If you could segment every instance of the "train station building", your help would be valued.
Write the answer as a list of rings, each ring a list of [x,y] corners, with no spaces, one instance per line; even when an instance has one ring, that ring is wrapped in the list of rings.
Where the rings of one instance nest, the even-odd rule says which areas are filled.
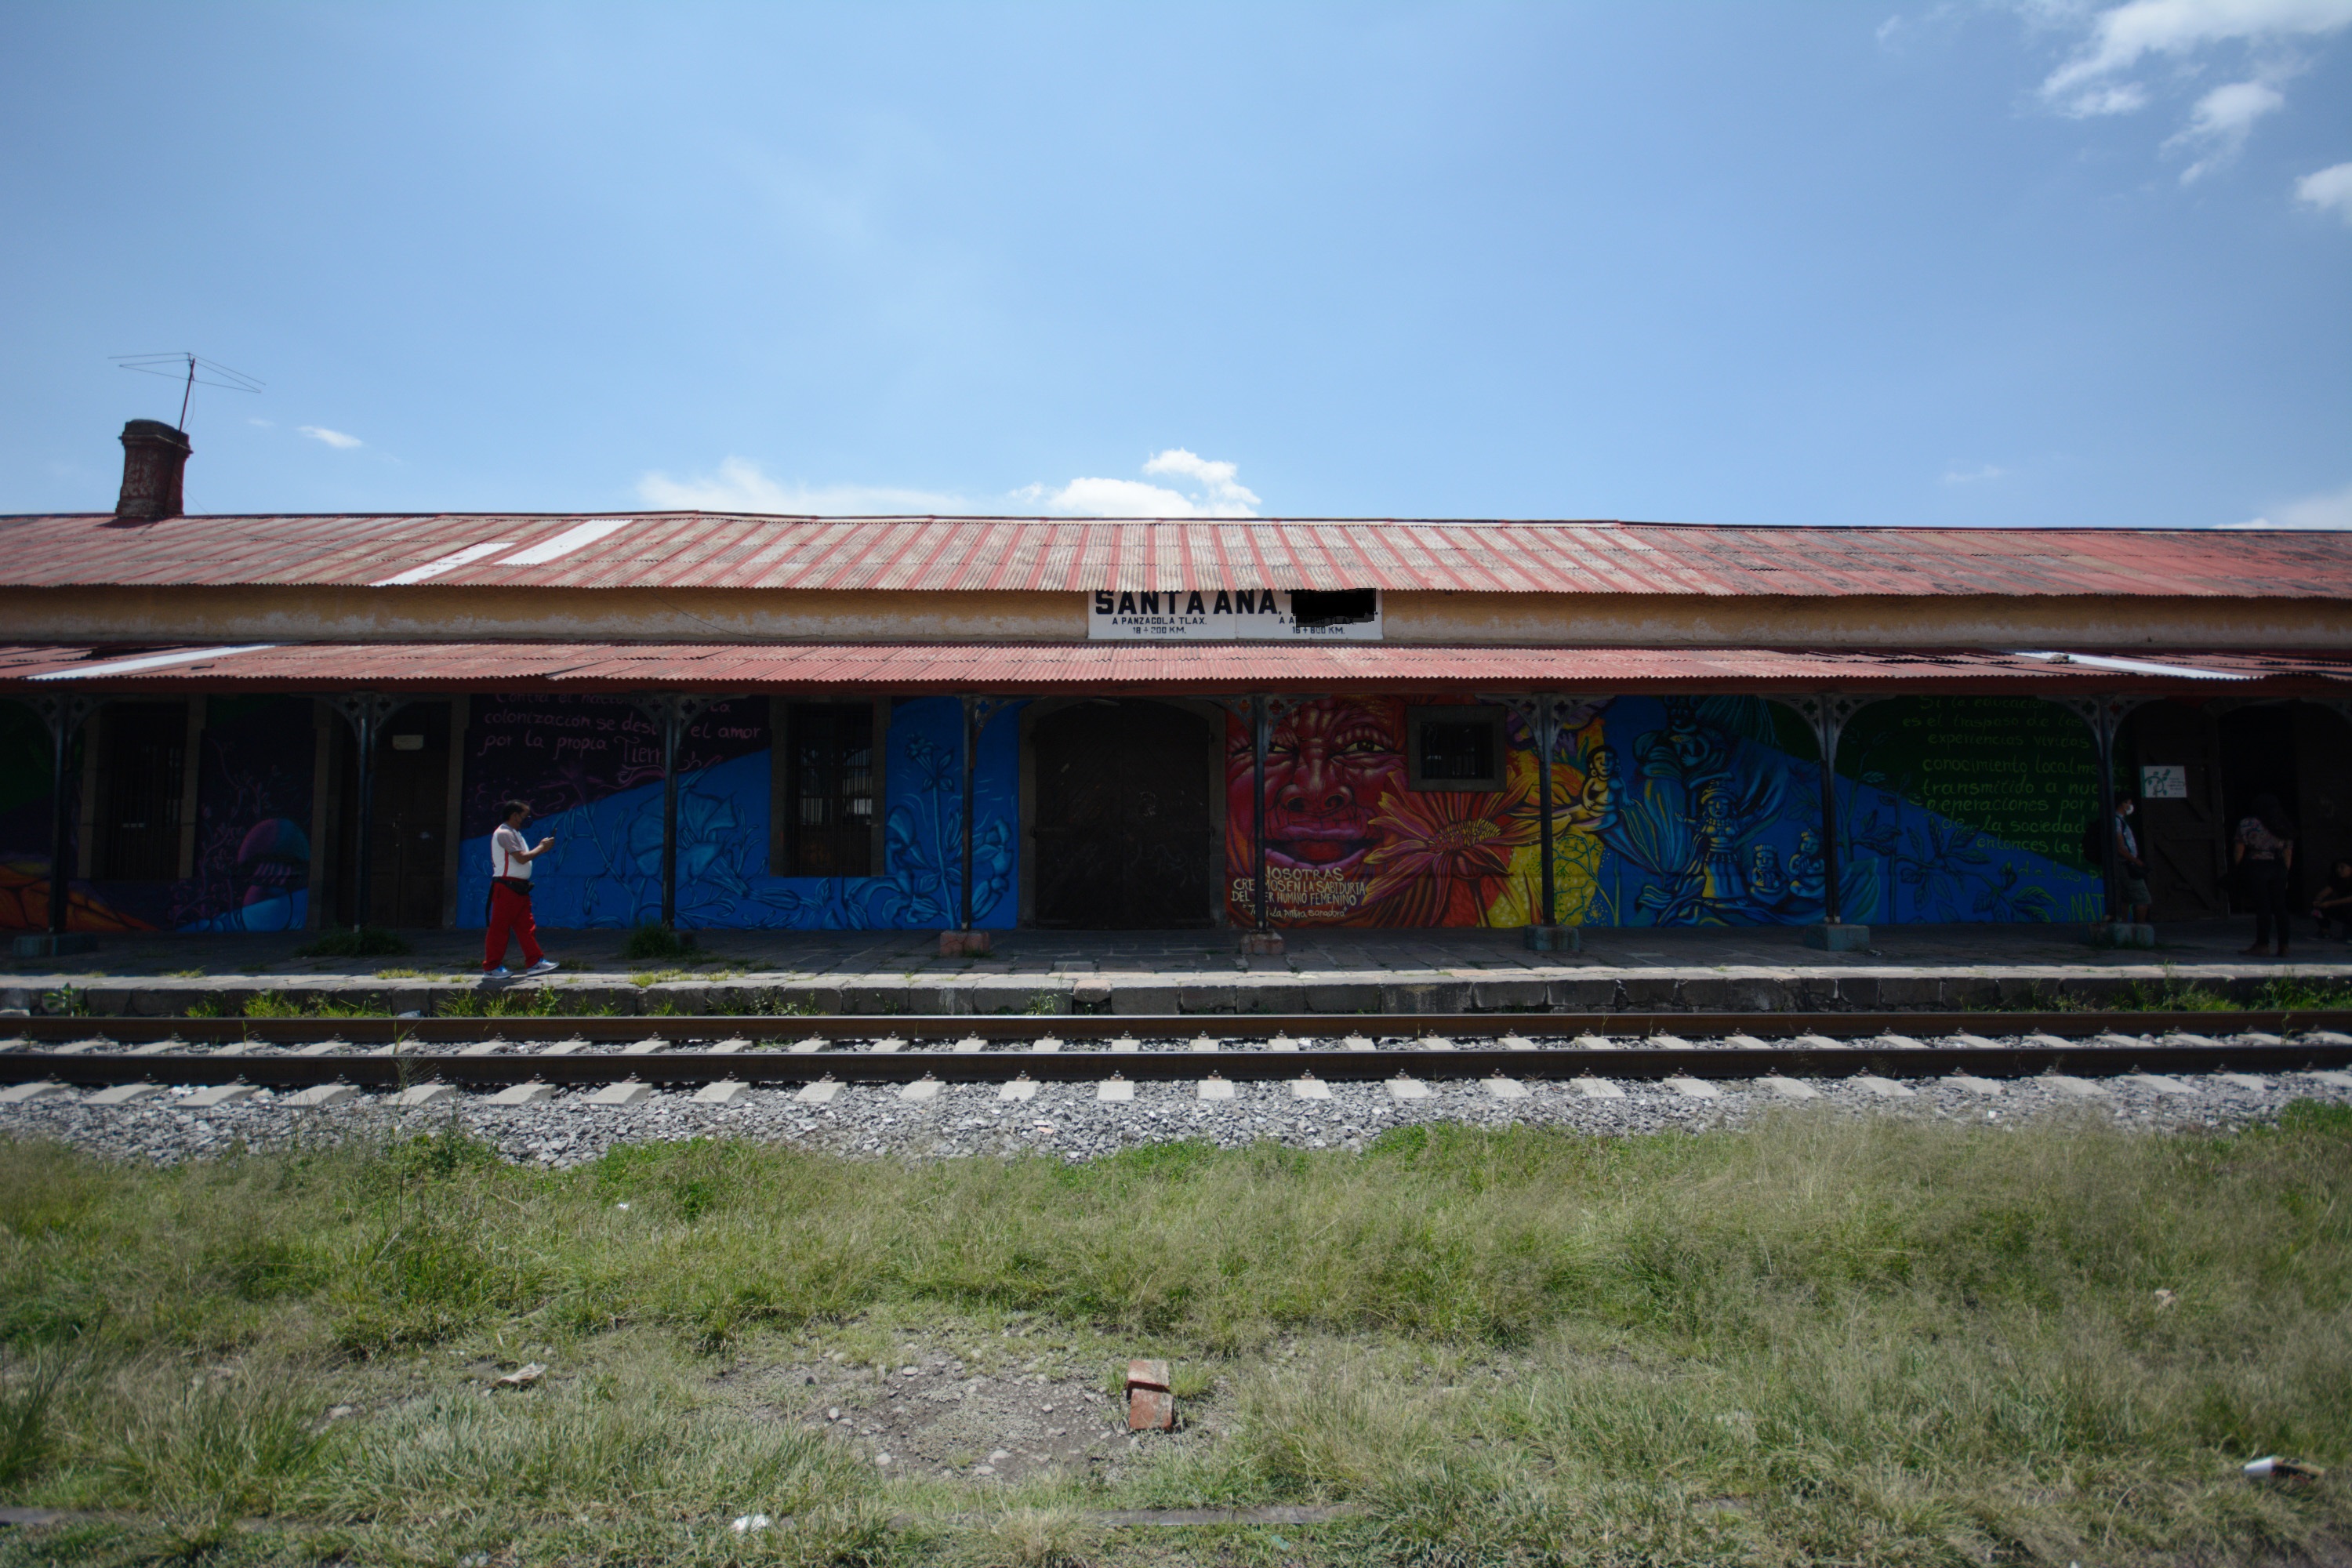
[[[1601,521],[780,517],[697,513],[181,516],[185,437],[144,420],[125,430],[126,483],[113,512],[0,517],[0,924],[26,932],[480,926],[502,803],[522,799],[559,846],[537,868],[541,926],[963,931],[1227,928],[1268,950],[1298,927],[1528,927],[1546,944],[1584,927],[1805,925],[2104,921],[2116,900],[2101,829],[2112,794],[2131,794],[2158,921],[2228,913],[2230,830],[2261,794],[2275,794],[2302,826],[2298,896],[2352,847],[2352,538],[2311,532],[1726,527]]]

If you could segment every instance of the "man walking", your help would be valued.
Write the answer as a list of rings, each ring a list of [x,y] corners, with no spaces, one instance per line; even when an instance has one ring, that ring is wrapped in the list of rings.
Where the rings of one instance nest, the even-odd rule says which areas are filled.
[[[2147,877],[2147,867],[2140,855],[2130,821],[2135,810],[2135,801],[2128,795],[2116,799],[2113,825],[2116,874],[2129,921],[2141,924],[2149,921],[2152,900]]]
[[[492,878],[483,970],[487,978],[511,978],[504,961],[510,935],[519,940],[528,976],[542,975],[559,968],[555,962],[545,957],[536,940],[531,900],[532,862],[554,845],[552,835],[542,838],[534,847],[527,845],[520,829],[530,812],[527,802],[509,801],[502,810],[503,822],[491,835]]]

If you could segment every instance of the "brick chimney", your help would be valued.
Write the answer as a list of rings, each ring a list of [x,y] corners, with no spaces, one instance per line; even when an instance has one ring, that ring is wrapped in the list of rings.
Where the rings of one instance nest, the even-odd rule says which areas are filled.
[[[183,509],[183,479],[184,464],[193,448],[183,431],[155,419],[135,419],[128,421],[120,437],[125,452],[122,484],[114,515],[120,520],[151,521],[181,515]]]

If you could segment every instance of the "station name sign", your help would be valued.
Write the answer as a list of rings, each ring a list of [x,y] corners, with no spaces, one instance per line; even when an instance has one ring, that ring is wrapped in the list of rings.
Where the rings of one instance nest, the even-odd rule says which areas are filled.
[[[1322,591],[1259,589],[1101,590],[1090,595],[1088,627],[1089,640],[1281,640],[1382,641],[1381,593],[1376,589]]]

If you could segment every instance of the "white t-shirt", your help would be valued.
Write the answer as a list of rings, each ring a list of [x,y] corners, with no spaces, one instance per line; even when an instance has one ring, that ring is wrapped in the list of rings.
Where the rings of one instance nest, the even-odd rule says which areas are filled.
[[[533,861],[519,858],[530,848],[520,830],[503,824],[495,829],[491,838],[492,875],[528,880],[532,876]]]

